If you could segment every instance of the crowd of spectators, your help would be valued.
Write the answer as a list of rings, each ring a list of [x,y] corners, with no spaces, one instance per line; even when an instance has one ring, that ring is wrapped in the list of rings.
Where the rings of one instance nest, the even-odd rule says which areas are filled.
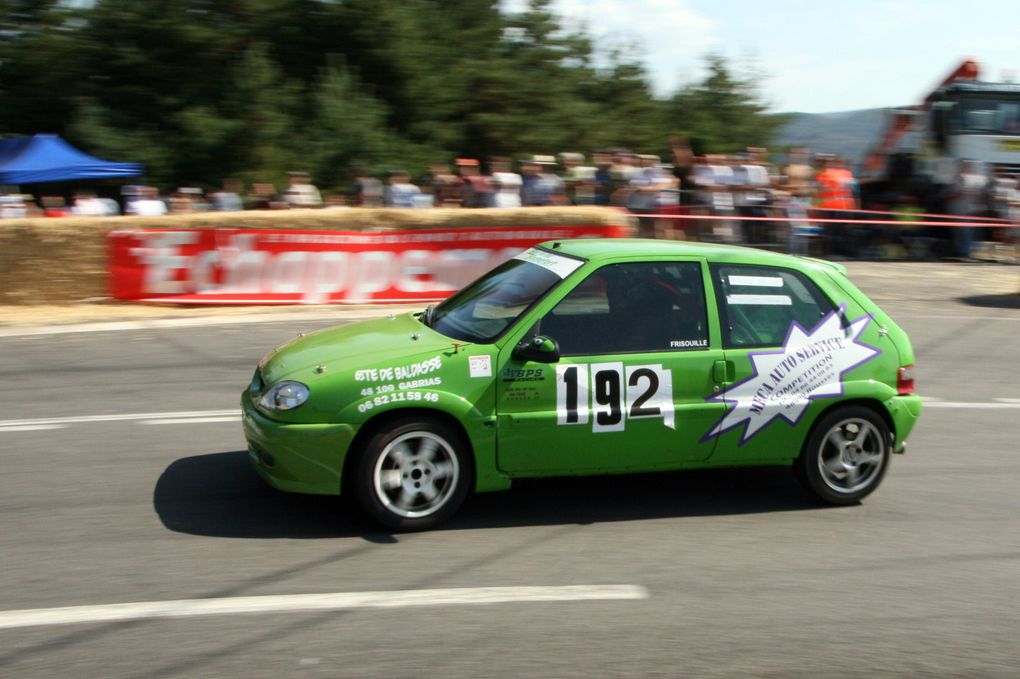
[[[695,156],[685,138],[673,137],[667,158],[621,148],[596,150],[588,156],[579,152],[529,156],[514,162],[509,158],[457,158],[453,164],[434,163],[425,175],[413,179],[407,170],[393,169],[381,177],[355,165],[349,190],[322,194],[306,172],[292,172],[282,190],[270,183],[253,183],[248,189],[237,179],[226,180],[218,190],[206,192],[196,187],[181,187],[166,197],[153,186],[124,186],[121,202],[85,191],[75,194],[69,206],[60,196],[39,197],[9,195],[0,197],[0,217],[81,215],[85,216],[186,214],[195,212],[306,208],[507,208],[566,205],[618,206],[638,215],[640,235],[664,238],[692,238],[788,248],[803,253],[814,238],[824,239],[828,254],[855,256],[885,254],[902,255],[926,240],[927,230],[908,226],[922,213],[939,213],[1020,220],[1020,193],[1015,176],[989,176],[977,163],[964,162],[940,186],[934,206],[930,196],[907,190],[895,194],[885,207],[904,225],[893,229],[857,226],[861,201],[859,184],[845,160],[833,155],[811,155],[806,148],[792,148],[781,163],[773,163],[766,148],[750,147],[741,153]],[[951,245],[956,254],[967,258],[971,253],[974,229],[952,229]],[[817,224],[818,217],[836,220]],[[699,214],[712,219],[692,219]]]

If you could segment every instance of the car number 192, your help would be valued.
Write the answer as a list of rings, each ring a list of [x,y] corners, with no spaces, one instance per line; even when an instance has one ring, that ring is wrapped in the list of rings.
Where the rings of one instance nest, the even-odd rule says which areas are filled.
[[[625,366],[620,362],[585,364],[561,364],[556,366],[557,425],[591,424],[595,433],[624,431],[627,419],[661,418],[666,428],[675,429],[675,416],[672,392],[672,373],[660,364]]]

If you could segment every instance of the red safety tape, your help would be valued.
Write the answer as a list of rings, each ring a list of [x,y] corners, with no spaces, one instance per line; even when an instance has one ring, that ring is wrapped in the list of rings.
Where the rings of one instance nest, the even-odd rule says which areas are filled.
[[[864,214],[905,215],[913,217],[930,217],[954,220],[959,220],[972,219],[972,217],[941,214],[921,213],[900,213],[887,211],[856,209],[844,209],[810,206],[806,208],[809,211],[832,212]],[[981,219],[992,223],[1013,224],[1011,220],[1002,218],[982,217]]]
[[[663,219],[709,220],[744,221],[795,222],[805,222],[811,224],[883,225],[890,225],[902,227],[932,226],[949,227],[987,227],[1020,226],[1012,222],[1007,223],[982,221],[959,222],[885,220],[864,220],[825,218],[793,217],[764,217],[717,215],[675,215],[653,214],[631,214],[636,217]]]

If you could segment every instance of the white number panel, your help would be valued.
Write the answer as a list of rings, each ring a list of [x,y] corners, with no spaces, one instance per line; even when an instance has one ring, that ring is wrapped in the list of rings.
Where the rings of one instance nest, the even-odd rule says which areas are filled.
[[[675,430],[675,413],[671,371],[659,364],[626,366],[619,362],[593,364],[589,366],[557,364],[556,369],[557,425],[592,424],[592,431],[598,433],[623,431],[627,419],[662,418],[664,426]]]

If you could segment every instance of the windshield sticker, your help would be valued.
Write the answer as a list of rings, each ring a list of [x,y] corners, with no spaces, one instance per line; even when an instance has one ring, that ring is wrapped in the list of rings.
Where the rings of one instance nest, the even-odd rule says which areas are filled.
[[[566,277],[585,263],[583,261],[566,257],[542,250],[531,248],[521,253],[513,258],[538,265],[551,271],[563,280]]]
[[[738,295],[727,295],[726,300],[729,305],[760,305],[787,306],[792,305],[792,299],[787,295],[742,294]]]
[[[471,378],[486,377],[492,377],[491,357],[488,355],[477,355],[475,356],[469,356],[469,373]]]
[[[737,286],[760,287],[776,287],[780,288],[784,286],[784,281],[781,277],[761,276],[735,275],[728,275],[730,285]]]
[[[586,425],[591,421],[593,433],[624,431],[626,420],[660,418],[669,429],[675,429],[675,415],[671,371],[660,364],[654,365],[625,366],[620,362],[573,365],[560,364],[556,366],[557,425]]]
[[[796,322],[792,324],[781,349],[749,352],[754,373],[748,378],[728,388],[721,394],[705,398],[710,402],[722,402],[733,406],[703,438],[704,442],[729,430],[744,426],[740,441],[741,446],[778,418],[783,417],[791,426],[797,424],[812,399],[835,397],[843,395],[842,381],[844,374],[882,354],[881,350],[858,340],[872,319],[869,314],[852,321],[845,330],[841,321],[846,306],[841,305],[838,312],[831,312],[809,332]]]

